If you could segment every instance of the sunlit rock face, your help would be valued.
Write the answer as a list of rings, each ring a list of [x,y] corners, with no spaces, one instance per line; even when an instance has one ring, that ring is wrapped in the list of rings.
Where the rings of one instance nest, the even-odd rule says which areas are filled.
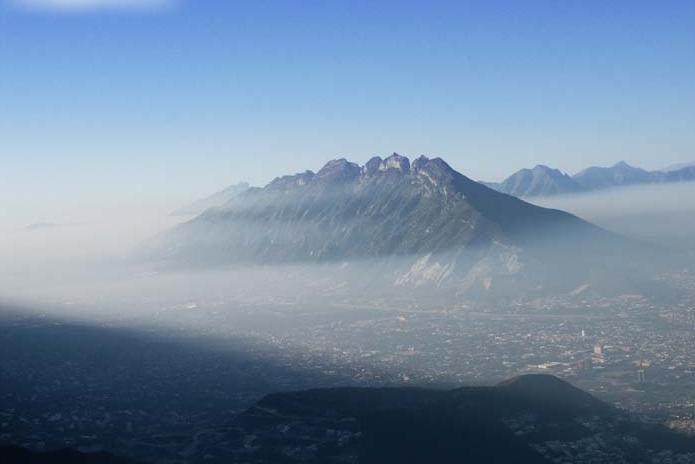
[[[413,160],[395,153],[385,158],[375,156],[362,166],[342,158],[330,161],[315,173],[311,171],[276,178],[265,187],[249,189],[218,208],[213,209],[161,236],[151,248],[150,255],[168,263],[197,266],[294,263],[371,262],[375,273],[370,279],[382,279],[387,285],[414,288],[430,285],[436,287],[453,286],[462,291],[476,290],[489,291],[501,286],[519,288],[552,288],[548,281],[566,279],[570,290],[587,283],[589,269],[595,270],[624,246],[621,239],[567,213],[538,207],[491,189],[459,173],[441,159],[421,156]]]

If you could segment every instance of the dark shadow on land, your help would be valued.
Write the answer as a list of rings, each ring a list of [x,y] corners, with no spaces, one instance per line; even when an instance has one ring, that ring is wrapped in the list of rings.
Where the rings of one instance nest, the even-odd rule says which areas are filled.
[[[209,342],[199,337],[117,327],[110,327],[64,320],[19,308],[0,305],[0,445],[19,445],[32,450],[53,450],[70,447],[91,451],[107,451],[144,460],[153,456],[163,459],[180,457],[196,433],[222,426],[238,413],[268,393],[316,386],[347,385],[349,380],[288,366],[273,358],[273,351],[250,339],[234,338]]]

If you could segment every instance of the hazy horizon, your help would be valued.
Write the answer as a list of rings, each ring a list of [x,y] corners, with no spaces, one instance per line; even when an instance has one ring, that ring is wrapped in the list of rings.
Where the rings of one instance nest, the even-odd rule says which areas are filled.
[[[29,206],[50,204],[49,209],[86,201],[116,203],[131,195],[139,201],[192,200],[243,180],[261,186],[277,175],[319,168],[326,160],[344,156],[363,163],[375,154],[442,155],[455,169],[476,180],[497,181],[519,169],[541,163],[572,173],[590,165],[611,165],[621,160],[650,170],[695,160],[693,126],[695,119],[693,5],[684,1],[574,4],[539,0],[525,5],[506,2],[382,2],[279,4],[173,1],[71,0],[5,0],[0,3],[0,100],[0,135],[3,141],[1,194]],[[53,220],[39,209],[33,222]]]

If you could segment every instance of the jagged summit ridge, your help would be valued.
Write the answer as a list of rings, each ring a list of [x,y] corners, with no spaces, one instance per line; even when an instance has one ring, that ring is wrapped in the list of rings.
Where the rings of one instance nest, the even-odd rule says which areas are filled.
[[[316,173],[310,170],[295,174],[277,177],[265,187],[278,188],[289,188],[307,185],[313,182],[347,182],[366,179],[385,174],[396,174],[406,176],[410,174],[415,175],[422,175],[429,170],[430,179],[434,173],[442,174],[455,172],[452,168],[440,158],[431,159],[423,155],[411,162],[408,157],[395,153],[385,158],[374,156],[363,165],[352,162],[344,158],[339,158],[329,161],[320,169]]]
[[[392,155],[384,159],[379,156],[372,157],[362,168],[363,173],[369,176],[392,169],[404,174],[409,173],[411,165],[409,159],[394,152]]]
[[[487,293],[501,290],[518,292],[528,288],[544,292],[562,286],[568,292],[583,285],[617,254],[622,253],[622,239],[565,212],[542,208],[488,188],[456,171],[442,159],[420,156],[412,160],[395,153],[385,158],[373,157],[362,166],[343,157],[330,161],[318,170],[278,177],[264,187],[248,189],[225,204],[179,226],[160,237],[153,253],[158,260],[177,265],[203,267],[235,264],[340,263],[370,262],[367,271],[356,273],[371,285],[407,289],[429,286],[452,289],[457,292],[481,291]]]

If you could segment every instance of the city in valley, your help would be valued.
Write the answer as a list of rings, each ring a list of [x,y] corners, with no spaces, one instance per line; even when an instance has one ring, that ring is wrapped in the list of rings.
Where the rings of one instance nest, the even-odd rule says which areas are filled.
[[[695,362],[691,348],[695,345],[695,276],[685,272],[664,276],[683,290],[679,299],[670,303],[652,303],[643,297],[626,295],[612,298],[555,297],[498,306],[466,304],[423,307],[421,302],[405,301],[395,305],[382,301],[361,301],[354,305],[338,302],[304,306],[292,301],[282,304],[271,297],[244,301],[221,297],[161,306],[153,313],[110,318],[108,324],[65,322],[47,312],[21,313],[10,308],[4,311],[0,335],[3,342],[3,384],[0,414],[0,441],[39,450],[75,445],[87,450],[116,449],[145,458],[165,455],[174,458],[224,455],[225,446],[232,448],[240,444],[223,439],[232,419],[270,392],[334,386],[416,386],[451,389],[465,385],[489,385],[525,373],[545,373],[558,376],[646,422],[660,423],[687,434],[695,434]],[[44,345],[28,353],[21,348],[33,344]]]

